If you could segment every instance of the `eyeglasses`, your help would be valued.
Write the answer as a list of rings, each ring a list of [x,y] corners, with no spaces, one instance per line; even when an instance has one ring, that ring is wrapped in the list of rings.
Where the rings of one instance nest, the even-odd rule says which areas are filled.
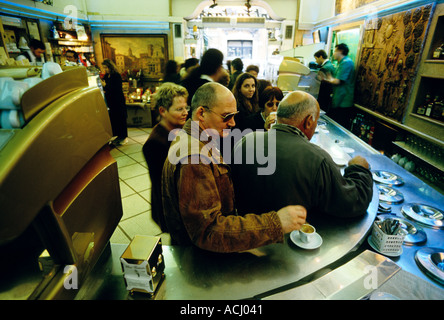
[[[218,115],[219,116],[223,119],[223,122],[229,122],[235,115],[239,113],[239,111],[238,111],[231,113],[225,115],[225,116],[220,114],[213,111],[209,108],[206,106],[201,106],[204,108],[208,110],[208,111]]]
[[[268,102],[266,103],[267,107],[268,107],[270,108],[274,106],[278,106],[280,102],[281,101],[276,101],[278,102]]]
[[[185,111],[188,112],[190,111],[190,106],[185,106],[187,107],[183,107],[173,110],[174,111],[182,113]]]

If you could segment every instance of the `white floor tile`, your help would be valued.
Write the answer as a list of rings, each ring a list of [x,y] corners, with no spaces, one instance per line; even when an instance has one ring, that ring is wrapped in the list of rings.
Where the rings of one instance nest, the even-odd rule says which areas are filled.
[[[125,233],[131,238],[137,235],[150,235],[154,236],[162,233],[160,228],[154,221],[151,216],[151,211],[147,211],[131,218],[123,221],[119,224]]]
[[[124,180],[126,184],[137,192],[138,192],[151,188],[151,182],[150,178],[148,174],[144,174],[133,178],[126,179]]]
[[[119,179],[120,177],[123,181],[124,180],[138,176],[143,174],[147,174],[148,173],[147,168],[146,168],[138,163],[130,165],[119,168],[118,169]]]
[[[138,194],[134,194],[123,198],[122,197],[123,215],[121,221],[121,223],[125,220],[150,209],[151,207],[147,200],[146,200]]]

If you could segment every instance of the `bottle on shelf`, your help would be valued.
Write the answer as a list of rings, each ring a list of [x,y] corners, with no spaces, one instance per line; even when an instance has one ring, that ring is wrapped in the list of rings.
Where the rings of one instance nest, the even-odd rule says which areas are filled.
[[[430,101],[427,105],[426,107],[425,116],[430,117],[431,115],[431,114],[434,104],[438,97],[436,95],[435,100]]]
[[[441,115],[440,120],[444,122],[444,101],[442,101],[441,104],[442,108],[442,112]]]
[[[373,138],[375,129],[374,125],[372,124],[369,130],[367,138],[368,138],[368,139],[367,143],[371,146],[373,142]]]
[[[433,108],[431,113],[431,117],[434,119],[443,121],[441,120],[443,120],[442,114],[443,116],[444,110],[444,99],[442,98],[437,98],[435,102],[434,103]]]
[[[443,58],[444,52],[444,44],[441,44],[443,45],[437,47],[434,51],[433,54],[433,58],[436,59],[443,59],[444,57]]]
[[[357,114],[352,123],[350,131],[355,135],[358,136],[361,132],[361,126],[364,120],[363,119],[363,115],[361,114]]]
[[[430,94],[427,94],[424,103],[419,105],[417,108],[416,113],[419,115],[425,115],[427,107],[430,102],[433,102]]]

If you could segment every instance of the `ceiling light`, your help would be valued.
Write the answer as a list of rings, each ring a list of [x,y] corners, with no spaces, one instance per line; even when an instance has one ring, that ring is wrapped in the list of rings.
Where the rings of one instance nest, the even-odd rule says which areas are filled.
[[[209,8],[213,8],[217,6],[216,0],[213,0],[213,4],[209,6]]]

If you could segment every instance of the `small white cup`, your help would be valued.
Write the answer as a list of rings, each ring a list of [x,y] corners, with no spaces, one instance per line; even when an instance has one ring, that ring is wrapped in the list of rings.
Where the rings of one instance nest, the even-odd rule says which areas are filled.
[[[299,232],[300,240],[305,243],[309,243],[312,239],[316,231],[315,227],[309,224],[303,224],[300,229]]]
[[[276,115],[275,120],[274,122],[270,124],[270,130],[277,122],[277,112],[270,112],[269,116],[270,115],[272,115],[272,114]]]

